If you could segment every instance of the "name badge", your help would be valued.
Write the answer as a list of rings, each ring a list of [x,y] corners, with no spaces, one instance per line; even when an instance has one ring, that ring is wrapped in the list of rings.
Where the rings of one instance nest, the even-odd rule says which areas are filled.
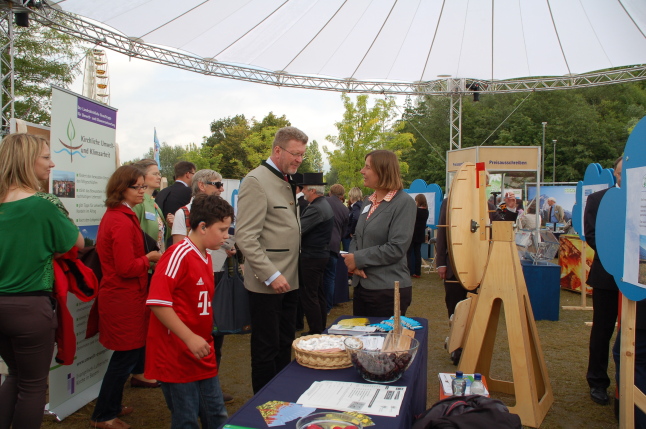
[[[156,216],[155,213],[147,212],[145,212],[145,219],[147,220],[154,221],[156,220]]]
[[[368,205],[363,208],[361,215],[362,214],[366,213],[370,210],[371,204]]]

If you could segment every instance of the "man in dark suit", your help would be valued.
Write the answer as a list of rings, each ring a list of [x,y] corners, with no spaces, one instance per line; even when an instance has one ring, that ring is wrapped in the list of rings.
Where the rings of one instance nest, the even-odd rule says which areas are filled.
[[[301,228],[300,279],[300,298],[309,329],[304,335],[321,334],[326,327],[327,315],[326,293],[324,287],[324,274],[330,255],[329,243],[334,226],[334,214],[330,205],[324,196],[325,190],[323,179],[323,173],[303,173],[303,193],[309,204],[301,215]]]
[[[163,189],[158,194],[155,201],[162,211],[164,216],[168,220],[168,214],[174,215],[177,210],[190,202],[192,194],[191,188],[192,178],[196,170],[196,166],[191,162],[185,161],[181,161],[174,165],[174,172],[175,182],[173,185]]]
[[[329,244],[329,250],[330,256],[325,271],[324,283],[327,305],[327,313],[331,312],[334,302],[334,294],[336,278],[336,268],[340,252],[341,239],[348,223],[349,213],[348,209],[343,203],[345,191],[343,186],[339,184],[335,184],[331,186],[327,200],[331,207],[334,213],[334,226]]]
[[[598,404],[605,405],[609,402],[607,392],[610,382],[607,372],[609,355],[609,343],[613,334],[618,313],[618,288],[612,275],[607,272],[601,263],[597,251],[596,245],[597,213],[601,201],[608,188],[594,193],[588,196],[584,211],[584,233],[587,244],[595,250],[594,260],[590,270],[587,282],[593,289],[593,323],[590,334],[589,353],[589,362],[586,377],[590,390],[591,399]],[[614,170],[617,186],[621,186],[621,179],[622,157],[615,161]]]

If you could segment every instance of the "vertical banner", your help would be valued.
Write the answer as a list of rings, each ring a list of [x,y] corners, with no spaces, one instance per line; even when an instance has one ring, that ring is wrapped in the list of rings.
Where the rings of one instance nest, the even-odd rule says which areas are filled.
[[[50,175],[50,191],[60,198],[84,237],[86,246],[95,245],[98,226],[105,211],[104,201],[107,181],[116,168],[116,109],[85,98],[54,86],[52,91],[51,152],[55,166]],[[60,421],[97,397],[101,382],[111,355],[110,351],[101,346],[97,336],[85,340],[87,321],[92,302],[83,303],[70,293],[68,300],[68,306],[75,324],[77,347],[74,363],[68,366],[58,365],[53,359],[49,379],[49,409]]]
[[[591,287],[587,285],[587,281],[589,273],[594,257],[594,250],[589,245],[585,246],[585,254],[583,254],[583,242],[578,235],[568,235],[562,234],[559,239],[560,245],[558,256],[559,260],[558,264],[561,268],[560,281],[561,288],[576,291],[581,291],[584,286],[584,291],[589,295],[593,293]]]

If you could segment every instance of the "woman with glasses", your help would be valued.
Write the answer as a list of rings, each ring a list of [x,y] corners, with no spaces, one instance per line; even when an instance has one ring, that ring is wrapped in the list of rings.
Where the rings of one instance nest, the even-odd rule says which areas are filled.
[[[20,133],[7,135],[0,143],[0,239],[0,356],[8,366],[9,374],[0,388],[0,428],[36,429],[41,427],[46,400],[47,382],[53,354],[57,319],[52,293],[54,277],[52,261],[56,254],[65,253],[75,246],[82,249],[84,241],[78,229],[67,216],[59,199],[53,195],[42,192],[41,183],[47,180],[54,165],[50,158],[50,149],[48,141],[38,136]]]
[[[141,228],[146,233],[156,241],[162,254],[166,247],[165,242],[171,235],[171,230],[163,215],[161,210],[152,196],[153,192],[161,186],[161,181],[162,177],[157,164],[153,159],[143,159],[132,164],[142,170],[144,174],[144,184],[147,188],[144,194],[144,199],[142,203],[137,205],[133,209],[139,219]]]
[[[106,189],[106,212],[101,220],[97,234],[96,249],[100,259],[103,276],[101,280],[97,300],[99,323],[99,341],[106,348],[114,351],[107,368],[91,420],[91,428],[127,429],[131,427],[118,418],[132,412],[133,408],[122,405],[123,388],[128,377],[132,373],[144,350],[149,314],[145,304],[147,296],[148,270],[162,256],[157,250],[146,253],[143,232],[133,208],[143,202],[146,186],[144,182],[144,174],[138,167],[127,165],[118,168],[109,179]]]

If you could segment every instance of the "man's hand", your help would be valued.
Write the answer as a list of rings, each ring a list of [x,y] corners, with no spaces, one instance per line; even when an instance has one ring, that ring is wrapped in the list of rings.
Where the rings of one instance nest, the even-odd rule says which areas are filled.
[[[211,353],[211,349],[207,341],[206,341],[199,335],[194,334],[185,342],[188,348],[194,355],[197,359],[201,359],[207,356]]]
[[[447,269],[447,267],[445,266],[441,267],[438,267],[437,270],[438,273],[440,278],[442,279],[446,279],[447,273],[446,275]]]
[[[281,274],[274,281],[270,283],[270,287],[277,293],[284,293],[289,291],[290,290],[290,286],[285,277]]]
[[[235,248],[231,248],[233,249],[227,250],[225,248],[225,251],[227,255],[227,257],[231,257],[236,254],[236,252]]]
[[[344,254],[340,255],[344,258],[346,266],[349,272],[353,272],[357,269],[354,258],[354,254],[348,253],[349,254]]]
[[[364,271],[365,270],[359,269],[358,268],[353,271],[353,274],[357,275],[363,278],[367,278],[367,276]]]
[[[174,222],[174,218],[175,218],[174,214],[170,213],[168,213],[166,217],[167,222],[171,228]]]

